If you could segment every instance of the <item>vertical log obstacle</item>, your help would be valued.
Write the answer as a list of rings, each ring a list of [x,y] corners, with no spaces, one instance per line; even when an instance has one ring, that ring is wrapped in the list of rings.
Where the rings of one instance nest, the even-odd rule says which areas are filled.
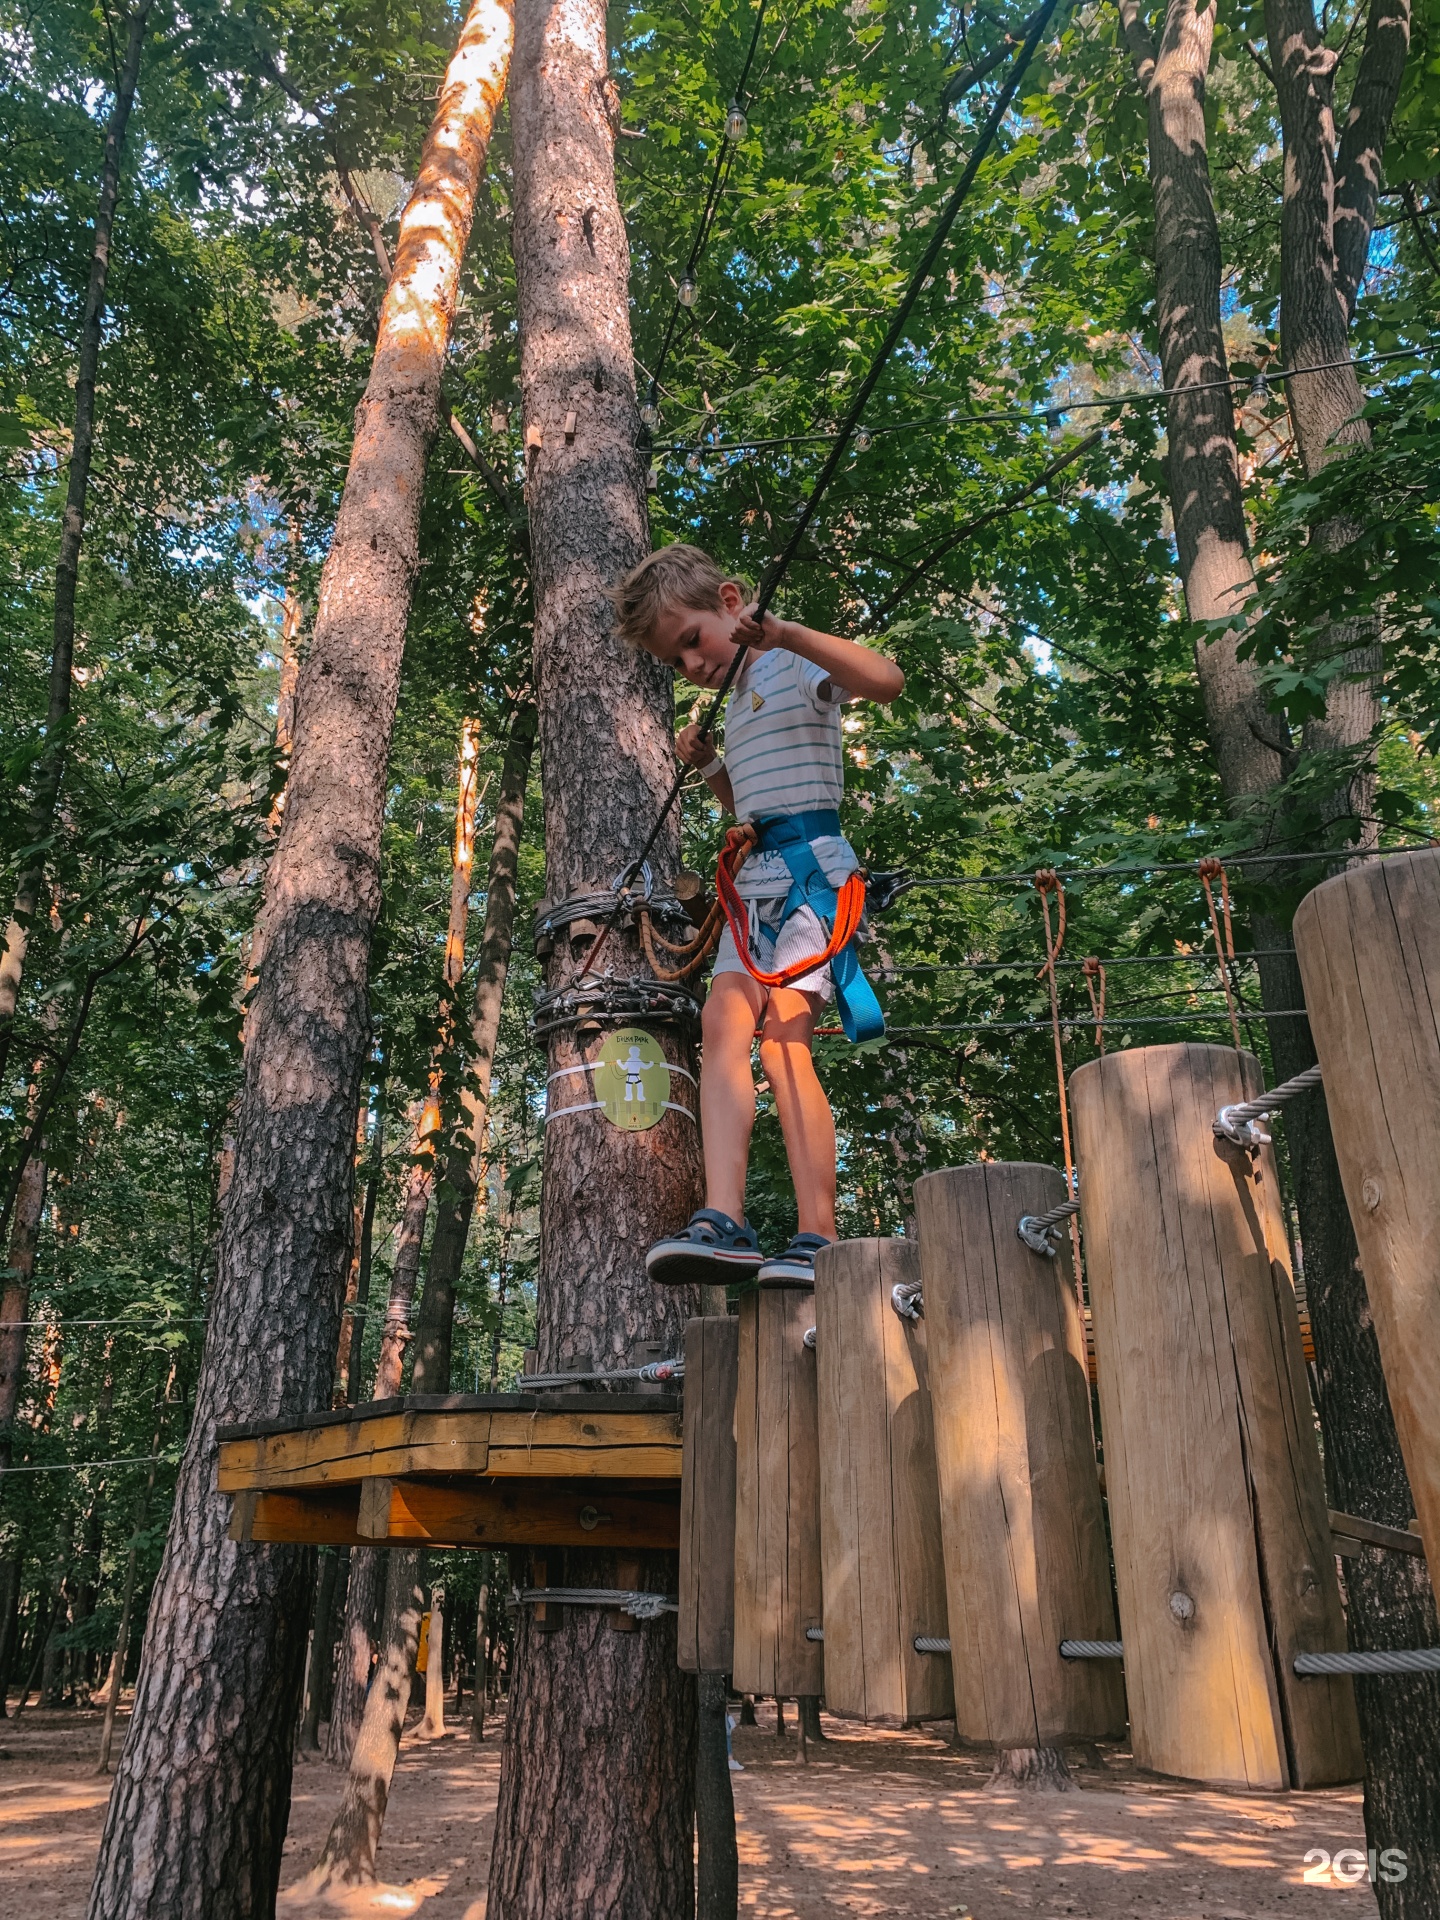
[[[1101,1422],[1134,1754],[1140,1764],[1171,1775],[1254,1788],[1312,1787],[1356,1779],[1363,1770],[1350,1681],[1296,1679],[1295,1654],[1343,1650],[1345,1635],[1274,1160],[1268,1150],[1248,1152],[1214,1136],[1217,1110],[1264,1089],[1256,1059],[1221,1046],[1181,1044],[1116,1052],[1078,1068],[1071,1084],[1085,1251],[1098,1362]]]
[[[1368,861],[1322,884],[1303,901],[1294,919],[1294,938],[1325,1091],[1330,1113],[1332,1135],[1356,1238],[1392,1408],[1433,1582],[1440,1590],[1440,851],[1425,851]]]
[[[739,1322],[726,1315],[691,1319],[686,1325],[677,1650],[682,1671],[728,1674],[733,1665],[736,1513],[736,1410],[739,1357]]]
[[[804,1346],[804,1334],[813,1322],[813,1297],[808,1291],[778,1290],[750,1294],[740,1301],[738,1379],[736,1409],[736,1496],[733,1684],[737,1691],[782,1697],[824,1693],[824,1650],[820,1641],[807,1639],[807,1630],[823,1630],[819,1525],[819,1463],[815,1353]]]
[[[895,1727],[951,1716],[955,1708],[948,1657],[916,1651],[916,1637],[946,1637],[946,1602],[924,1321],[902,1319],[892,1306],[892,1289],[920,1279],[915,1243],[875,1237],[826,1247],[816,1260],[815,1310],[826,1706],[837,1715]]]
[[[1113,1640],[1115,1620],[1089,1398],[1084,1337],[1067,1259],[1048,1259],[1022,1244],[1016,1229],[1021,1214],[1043,1212],[1064,1200],[1064,1178],[1053,1168],[1031,1164],[988,1163],[923,1175],[914,1188],[924,1292],[958,1733],[998,1749],[996,1783],[1065,1786],[1064,1742],[1120,1734],[1125,1726],[1124,1690],[1118,1663],[1062,1660],[1061,1639]]]

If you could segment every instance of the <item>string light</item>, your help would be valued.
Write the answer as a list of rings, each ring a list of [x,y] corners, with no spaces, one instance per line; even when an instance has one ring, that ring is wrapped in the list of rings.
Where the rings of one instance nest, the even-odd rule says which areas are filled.
[[[732,101],[726,118],[724,131],[726,139],[734,145],[744,139],[748,131],[748,121],[737,97]]]
[[[856,431],[853,437],[853,444],[856,451],[862,453],[868,451],[872,444],[872,434],[868,428],[860,427]]]
[[[656,384],[652,381],[645,401],[640,408],[640,417],[642,424],[649,432],[658,427],[660,416],[657,398]]]
[[[676,296],[680,305],[688,310],[695,306],[698,290],[693,278],[688,271],[679,283]]]

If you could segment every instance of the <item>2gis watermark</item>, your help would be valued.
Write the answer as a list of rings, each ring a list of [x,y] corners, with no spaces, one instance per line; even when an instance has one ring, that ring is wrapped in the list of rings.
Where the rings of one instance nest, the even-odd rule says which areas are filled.
[[[1357,1847],[1344,1847],[1333,1852],[1323,1847],[1313,1847],[1304,1854],[1304,1884],[1328,1886],[1355,1886],[1364,1882],[1373,1885],[1380,1883],[1398,1884],[1408,1877],[1407,1855],[1399,1848],[1361,1850]]]

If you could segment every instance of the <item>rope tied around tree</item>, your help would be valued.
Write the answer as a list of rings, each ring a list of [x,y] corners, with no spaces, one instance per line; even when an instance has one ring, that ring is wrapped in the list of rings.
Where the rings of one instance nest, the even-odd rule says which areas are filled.
[[[1042,868],[1036,871],[1033,883],[1040,896],[1044,918],[1046,942],[1046,958],[1036,977],[1045,979],[1048,987],[1067,1195],[1075,1193],[1076,1185],[1069,1119],[1062,1032],[1055,967],[1064,945],[1068,913],[1063,883],[1055,868]],[[1076,1298],[1083,1311],[1081,1253],[1077,1209],[1069,1215]],[[1052,929],[1051,894],[1056,896],[1057,925]]]
[[[723,904],[717,899],[690,941],[677,943],[669,941],[655,930],[649,909],[641,909],[637,919],[643,952],[655,978],[668,984],[688,979],[700,969],[716,948],[725,924]],[[670,955],[683,956],[682,964],[675,968],[668,967],[659,957],[657,948]]]
[[[1206,899],[1216,950],[1217,963],[1225,996],[1233,1043],[1237,1054],[1243,1051],[1231,971],[1235,958],[1231,905],[1227,873],[1223,862],[1216,856],[1205,856],[1198,863],[1198,871]],[[1218,879],[1220,887],[1220,907],[1218,912],[1212,885]]]
[[[514,1596],[517,1603],[524,1605],[550,1604],[600,1608],[623,1612],[639,1620],[654,1620],[669,1612],[679,1613],[678,1596],[636,1590],[543,1587],[518,1590]]]

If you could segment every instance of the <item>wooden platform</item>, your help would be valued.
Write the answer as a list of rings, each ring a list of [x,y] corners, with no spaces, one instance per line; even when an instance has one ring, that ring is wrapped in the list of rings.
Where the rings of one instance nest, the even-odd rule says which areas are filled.
[[[230,1537],[243,1541],[346,1545],[415,1543],[433,1546],[611,1546],[673,1548],[678,1547],[682,1441],[681,1400],[672,1394],[576,1393],[399,1398],[289,1422],[269,1421],[219,1429],[218,1489],[234,1497]]]

